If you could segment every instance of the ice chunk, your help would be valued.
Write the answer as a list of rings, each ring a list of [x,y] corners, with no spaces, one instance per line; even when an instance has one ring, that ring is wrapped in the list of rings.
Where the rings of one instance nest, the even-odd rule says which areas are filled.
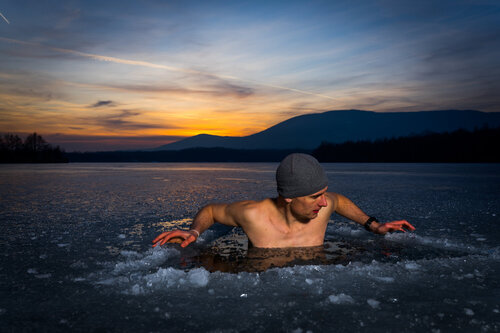
[[[343,293],[342,293],[338,295],[330,295],[328,298],[329,301],[334,304],[352,304],[354,303],[354,299],[350,296]]]
[[[29,268],[27,271],[28,274],[36,274],[39,272],[34,268]]]
[[[376,309],[380,307],[380,302],[376,300],[372,299],[368,299],[367,302],[372,308]]]
[[[67,243],[58,243],[57,246],[62,248],[65,247],[69,246],[71,244]]]
[[[308,278],[307,279],[306,277],[305,282],[309,285],[313,284],[313,280],[312,280]]]
[[[149,269],[152,266],[157,266],[163,263],[169,258],[178,254],[179,252],[174,249],[168,249],[154,248],[156,249],[151,249],[143,255],[137,253],[133,251],[123,251],[120,253],[128,259],[124,262],[120,262],[116,263],[113,272],[115,275],[124,273]]]
[[[134,295],[137,295],[144,294],[144,291],[142,287],[137,284],[133,285],[131,289],[131,293]]]
[[[127,238],[126,237],[126,235],[124,234],[120,234],[119,233],[118,238],[123,239]]]
[[[196,287],[203,287],[207,285],[209,281],[209,272],[206,270],[202,268],[192,269],[188,274],[188,280]]]
[[[419,265],[414,262],[410,262],[405,264],[405,268],[409,270],[418,270],[420,267],[420,265]]]
[[[469,316],[473,316],[474,314],[473,310],[468,308],[464,308],[464,310],[465,314]]]

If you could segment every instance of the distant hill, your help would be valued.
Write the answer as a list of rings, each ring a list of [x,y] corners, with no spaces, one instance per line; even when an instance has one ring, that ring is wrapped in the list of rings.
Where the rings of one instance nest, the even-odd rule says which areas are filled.
[[[380,139],[373,141],[351,141],[335,144],[325,142],[313,150],[300,150],[294,149],[284,150],[270,149],[266,150],[262,149],[258,150],[221,148],[191,148],[180,150],[142,151],[114,151],[104,152],[66,153],[65,157],[71,162],[278,162],[292,152],[300,152],[312,154],[321,162],[388,162],[463,163],[500,163],[500,155],[496,153],[500,144],[500,127],[492,128],[483,127],[473,131],[461,130],[443,133],[430,133],[387,139]]]
[[[238,149],[302,149],[311,150],[319,146],[322,142],[339,143],[348,141],[371,140],[421,134],[427,132],[433,132],[438,133],[454,131],[458,129],[465,129],[469,130],[486,125],[493,127],[500,127],[500,112],[488,113],[470,110],[453,110],[387,113],[356,110],[342,110],[297,116],[277,124],[261,132],[252,135],[241,137],[216,136],[205,134],[201,134],[153,149],[154,151],[165,150],[177,150],[202,147],[206,148],[215,147]]]

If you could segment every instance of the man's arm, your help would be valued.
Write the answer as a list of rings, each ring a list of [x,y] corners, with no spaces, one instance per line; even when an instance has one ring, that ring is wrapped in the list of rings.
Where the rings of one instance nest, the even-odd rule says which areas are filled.
[[[329,193],[334,198],[332,198],[335,204],[335,212],[342,216],[347,218],[364,226],[366,222],[371,218],[366,214],[349,199],[341,194],[333,193]],[[369,229],[373,232],[379,234],[386,234],[387,232],[400,231],[406,232],[406,230],[414,231],[415,229],[410,223],[405,220],[398,220],[400,221],[395,221],[383,223],[373,222],[369,225]]]
[[[179,229],[162,233],[153,240],[154,246],[163,245],[173,238],[179,238],[183,239],[180,247],[185,247],[196,240],[203,232],[212,226],[215,222],[230,226],[239,226],[236,218],[237,206],[242,203],[235,203],[231,204],[211,204],[204,207],[197,213],[192,223],[189,231],[181,230]]]

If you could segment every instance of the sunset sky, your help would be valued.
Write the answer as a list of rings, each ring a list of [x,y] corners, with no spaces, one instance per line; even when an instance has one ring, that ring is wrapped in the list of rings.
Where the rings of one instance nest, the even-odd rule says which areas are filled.
[[[36,130],[50,143],[59,145],[67,151],[106,150],[154,147],[200,133],[237,136],[252,134],[296,115],[332,110],[359,109],[386,112],[449,109],[472,109],[490,112],[500,111],[500,1],[254,1],[43,1],[5,0],[0,2],[0,133],[15,133],[23,136]]]

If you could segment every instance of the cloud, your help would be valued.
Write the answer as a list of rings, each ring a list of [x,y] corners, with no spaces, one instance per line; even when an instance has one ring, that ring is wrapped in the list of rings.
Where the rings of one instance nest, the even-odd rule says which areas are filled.
[[[243,98],[248,97],[255,94],[255,89],[247,87],[240,85],[233,84],[225,80],[221,80],[217,79],[213,84],[209,84],[209,87],[213,89],[209,93],[215,96],[231,96],[239,98]]]
[[[98,125],[116,130],[133,130],[156,129],[160,128],[165,130],[166,126],[159,124],[145,123],[143,122],[130,120],[129,118],[139,116],[141,115],[141,112],[129,110],[122,110],[115,114],[101,115],[92,119],[92,121]],[[175,126],[173,127],[167,127],[170,128],[176,128]]]
[[[203,71],[154,63],[138,60],[133,60],[95,54],[82,52],[74,50],[47,46],[39,43],[27,42],[8,38],[0,37],[0,41],[2,41],[19,45],[32,46],[48,49],[60,53],[82,57],[88,58],[101,61],[134,66],[145,67],[156,69],[160,69],[190,75],[208,77],[218,80],[225,81],[227,80],[244,82],[265,87],[308,95],[334,100],[336,99],[326,95],[280,85],[270,84],[264,82],[236,77],[237,76],[213,74],[207,71]]]
[[[232,84],[222,81],[220,81],[214,84],[210,84],[205,87],[200,87],[199,89],[187,88],[179,86],[174,86],[162,84],[127,84],[119,85],[115,84],[106,86],[115,89],[133,92],[148,93],[176,94],[189,95],[204,95],[218,97],[224,97],[228,96],[238,98],[245,98],[254,94],[255,90],[249,87]]]
[[[103,101],[99,101],[94,104],[93,103],[90,107],[94,108],[106,106],[109,107],[109,106],[113,106],[115,105],[113,101],[109,100],[105,100]]]
[[[0,12],[0,16],[4,19],[7,24],[11,24],[10,23],[6,17]]]
[[[76,127],[91,126],[96,126],[104,128],[108,131],[134,130],[163,129],[177,129],[182,127],[167,124],[149,119],[146,120],[139,118],[143,114],[141,111],[124,109],[107,114],[100,114],[96,116],[82,116],[76,122],[79,126]]]

